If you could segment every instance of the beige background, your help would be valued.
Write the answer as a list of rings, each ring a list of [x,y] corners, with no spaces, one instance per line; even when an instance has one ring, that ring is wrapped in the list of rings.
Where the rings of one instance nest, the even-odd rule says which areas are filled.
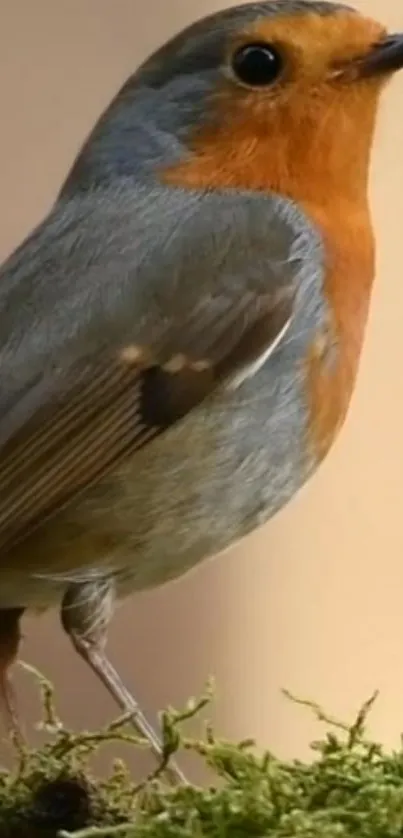
[[[374,159],[373,194],[379,245],[378,279],[358,388],[346,427],[325,466],[298,498],[271,524],[232,553],[205,565],[190,577],[154,593],[132,598],[121,607],[110,632],[110,652],[122,673],[152,715],[166,702],[179,703],[200,690],[208,674],[214,673],[219,687],[215,713],[221,733],[237,736],[251,735],[285,755],[305,755],[309,739],[319,733],[308,713],[289,706],[279,693],[282,686],[315,698],[335,713],[349,716],[376,686],[382,691],[371,721],[375,735],[392,744],[403,729],[403,556],[402,503],[403,435],[402,361],[403,279],[401,270],[403,158],[403,73],[385,98]],[[5,257],[47,210],[79,144],[117,88],[145,55],[186,22],[224,4],[217,0],[49,0],[1,0],[0,87],[1,118],[0,149],[0,257]],[[23,657],[45,670],[58,684],[62,716],[77,726],[94,725],[115,713],[111,703],[70,649],[54,617],[27,621]],[[360,0],[359,8],[403,30],[401,0]],[[35,694],[27,674],[17,673],[16,680],[29,725],[36,717]]]

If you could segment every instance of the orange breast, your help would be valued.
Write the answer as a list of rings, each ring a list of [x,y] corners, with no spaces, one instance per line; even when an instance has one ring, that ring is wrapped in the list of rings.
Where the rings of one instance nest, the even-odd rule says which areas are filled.
[[[335,213],[330,217],[318,208],[307,208],[308,212],[321,229],[324,237],[327,265],[324,289],[333,320],[333,330],[338,342],[337,362],[333,365],[326,362],[322,349],[323,343],[321,336],[310,346],[306,362],[307,397],[310,408],[310,421],[309,436],[315,457],[321,459],[328,451],[338,430],[344,421],[354,387],[363,341],[375,268],[374,261],[374,243],[369,214],[364,206],[344,214],[341,206],[339,216]]]

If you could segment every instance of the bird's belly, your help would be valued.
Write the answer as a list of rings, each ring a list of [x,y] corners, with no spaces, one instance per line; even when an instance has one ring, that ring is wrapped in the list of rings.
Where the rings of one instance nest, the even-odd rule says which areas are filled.
[[[10,604],[41,606],[58,599],[70,579],[114,573],[121,594],[137,589],[157,586],[184,573],[203,559],[221,551],[267,520],[291,498],[308,476],[314,465],[306,451],[305,439],[306,421],[305,408],[294,382],[262,372],[243,386],[237,393],[225,394],[196,411],[183,422],[140,452],[122,468],[61,513],[14,551],[7,574],[0,568],[0,608],[4,599]]]

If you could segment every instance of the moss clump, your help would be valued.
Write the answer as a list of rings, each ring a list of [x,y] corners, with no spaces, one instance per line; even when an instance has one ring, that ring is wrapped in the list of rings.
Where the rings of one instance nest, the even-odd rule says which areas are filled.
[[[39,675],[42,689],[45,725],[49,732],[49,740],[40,750],[19,749],[17,771],[0,775],[0,838],[64,838],[73,834],[77,838],[243,838],[359,838],[403,838],[403,748],[390,754],[366,736],[366,721],[375,696],[365,704],[351,726],[331,719],[315,704],[288,698],[307,705],[328,728],[325,737],[312,745],[313,759],[311,763],[281,761],[269,752],[258,755],[252,742],[231,743],[217,739],[209,727],[202,740],[188,740],[180,734],[182,722],[196,714],[210,699],[210,692],[198,702],[191,702],[183,713],[167,712],[160,717],[165,748],[164,763],[139,786],[135,786],[123,763],[115,765],[110,778],[100,781],[92,778],[88,765],[90,757],[104,742],[123,741],[139,746],[139,740],[129,732],[126,719],[121,719],[99,732],[75,734],[63,727],[55,715],[52,689],[48,682]],[[212,770],[217,780],[208,788],[189,786],[171,787],[164,783],[164,766],[180,748],[187,748],[199,754]]]

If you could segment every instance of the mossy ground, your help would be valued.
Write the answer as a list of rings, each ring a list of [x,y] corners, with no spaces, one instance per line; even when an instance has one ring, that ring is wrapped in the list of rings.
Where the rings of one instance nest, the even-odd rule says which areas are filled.
[[[39,675],[43,696],[44,724],[49,733],[48,742],[39,750],[19,749],[14,772],[0,774],[0,838],[54,838],[74,834],[76,838],[195,838],[353,838],[403,838],[403,747],[390,754],[366,737],[366,720],[374,699],[367,702],[350,725],[330,719],[317,705],[303,701],[328,728],[323,740],[314,743],[311,763],[284,762],[271,753],[258,754],[252,742],[231,743],[219,740],[209,727],[201,741],[186,740],[181,734],[181,724],[207,704],[210,696],[191,702],[183,713],[167,712],[160,717],[167,760],[182,747],[193,750],[207,763],[217,780],[208,787],[184,786],[174,788],[164,782],[163,765],[159,766],[153,777],[136,787],[123,763],[116,764],[107,780],[92,778],[88,764],[91,756],[104,742],[123,741],[141,746],[122,718],[100,732],[76,734],[66,729],[56,717],[52,687]]]

